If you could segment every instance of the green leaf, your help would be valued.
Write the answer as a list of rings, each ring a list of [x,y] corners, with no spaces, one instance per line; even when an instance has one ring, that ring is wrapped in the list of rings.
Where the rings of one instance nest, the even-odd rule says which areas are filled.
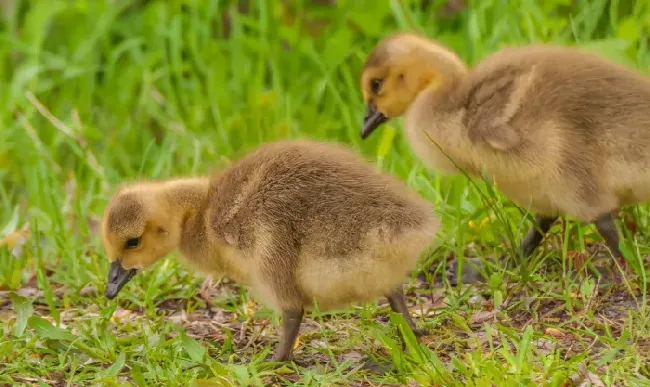
[[[522,368],[526,361],[533,337],[533,329],[531,325],[528,325],[525,330],[522,338],[518,346],[518,367],[520,367],[518,370],[520,372],[522,371],[521,366]]]
[[[25,297],[19,295],[13,292],[10,292],[9,296],[12,302],[13,308],[16,314],[16,322],[13,327],[13,331],[14,335],[19,337],[23,335],[25,329],[29,318],[33,313],[33,307],[31,302]]]
[[[184,349],[188,354],[193,361],[198,362],[202,362],[206,353],[206,349],[202,346],[194,339],[192,337],[188,336],[184,333],[181,333],[181,339],[182,345]]]
[[[587,279],[583,281],[580,287],[580,292],[582,297],[588,297],[592,294],[595,287],[595,282],[593,278],[587,278]]]
[[[130,376],[131,378],[137,386],[142,387],[143,387],[148,385],[142,371],[140,366],[136,363],[135,362],[131,368]]]
[[[214,378],[216,379],[199,379],[195,380],[193,386],[196,387],[215,387],[234,386],[234,384],[228,383],[223,379],[218,379]]]
[[[36,315],[34,315],[28,318],[28,326],[36,331],[39,336],[45,339],[57,340],[72,341],[76,339],[76,336],[69,331],[65,329],[60,328],[53,325],[47,320]]]
[[[125,362],[125,352],[120,352],[116,361],[110,367],[103,371],[102,372],[102,377],[114,377],[118,375],[124,366]]]
[[[494,308],[498,309],[499,308],[502,306],[504,300],[503,299],[503,292],[500,290],[495,290],[494,293]]]
[[[395,129],[392,125],[387,125],[382,129],[382,134],[381,141],[378,147],[377,155],[382,158],[386,156],[390,150],[395,134]]]
[[[466,332],[471,334],[472,330],[467,323],[467,321],[456,313],[451,313],[448,315],[453,322],[459,327],[463,329]]]
[[[390,317],[391,323],[395,324],[398,328],[405,342],[410,355],[412,356],[419,365],[425,362],[425,359],[423,355],[419,344],[413,331],[412,331],[403,315],[399,313],[391,312]]]
[[[503,333],[500,332],[501,339],[503,343],[503,345],[499,350],[499,351],[505,359],[506,359],[510,366],[510,368],[514,368],[516,372],[519,369],[517,360],[514,355],[511,351],[509,346],[509,342]]]
[[[240,385],[245,386],[250,385],[250,381],[251,382],[248,370],[246,366],[238,365],[233,365],[233,371],[234,375],[240,384]]]
[[[632,17],[628,17],[623,21],[619,24],[617,34],[618,37],[626,40],[631,43],[635,43],[639,40],[640,36],[640,32],[637,20]]]

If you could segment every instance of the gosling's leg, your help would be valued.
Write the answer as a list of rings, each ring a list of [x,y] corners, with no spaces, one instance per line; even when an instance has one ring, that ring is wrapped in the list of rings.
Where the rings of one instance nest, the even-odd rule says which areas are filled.
[[[531,255],[535,249],[539,246],[545,235],[549,230],[551,226],[559,217],[546,217],[537,215],[539,216],[535,216],[535,223],[538,223],[536,228],[534,224],[523,239],[521,243],[520,249],[522,250],[524,257]]]
[[[618,235],[615,216],[610,212],[600,215],[594,222],[599,232],[605,241],[614,258],[619,261],[626,271],[628,267],[628,263],[623,257],[619,249],[619,237]],[[618,279],[618,274],[616,276]]]
[[[402,287],[399,286],[386,296],[389,302],[391,308],[394,312],[401,313],[406,320],[409,326],[416,336],[417,337],[424,336],[429,332],[425,329],[421,328],[417,328],[408,310],[405,299]]]
[[[304,310],[300,309],[301,310],[286,310],[282,311],[282,318],[283,322],[282,324],[283,332],[280,341],[275,349],[274,360],[278,362],[290,361],[292,357],[294,344],[298,335],[300,326],[303,320]]]

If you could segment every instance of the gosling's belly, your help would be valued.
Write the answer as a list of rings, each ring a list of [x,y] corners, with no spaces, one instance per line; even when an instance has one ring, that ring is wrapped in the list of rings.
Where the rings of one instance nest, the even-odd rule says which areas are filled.
[[[299,285],[308,303],[304,308],[312,309],[312,299],[318,304],[318,308],[323,310],[344,308],[354,304],[364,303],[375,300],[380,297],[388,295],[390,291],[401,284],[406,278],[407,273],[415,267],[416,256],[390,262],[383,257],[376,259],[356,257],[332,258],[311,258],[304,263],[298,273]]]
[[[509,199],[524,209],[528,209],[535,214],[548,217],[567,216],[573,217],[585,222],[591,222],[602,214],[612,210],[620,204],[614,194],[605,190],[588,191],[580,190],[580,186],[573,181],[564,180],[555,182],[522,182],[518,184],[501,184],[496,187]]]
[[[569,205],[568,200],[569,196],[571,196],[569,192],[560,192],[562,189],[554,190],[549,190],[545,187],[533,181],[507,182],[496,182],[496,188],[507,198],[524,210],[528,210],[538,215],[547,216],[558,216],[562,214]]]

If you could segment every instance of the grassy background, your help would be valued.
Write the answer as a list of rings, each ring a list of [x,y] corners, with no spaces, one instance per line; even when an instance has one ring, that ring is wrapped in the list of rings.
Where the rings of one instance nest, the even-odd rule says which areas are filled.
[[[600,239],[591,226],[567,222],[554,226],[550,250],[540,251],[518,270],[492,272],[485,283],[452,287],[447,281],[431,287],[434,275],[444,270],[446,257],[477,256],[481,259],[504,255],[528,226],[518,209],[481,182],[471,183],[463,177],[441,178],[427,169],[413,156],[400,131],[401,121],[394,121],[363,143],[358,136],[364,110],[357,84],[364,57],[380,37],[398,29],[413,29],[443,41],[471,64],[504,45],[537,42],[576,44],[650,73],[648,2],[556,0],[509,2],[499,0],[371,1],[228,1],[2,0],[0,31],[0,236],[0,382],[9,385],[292,385],[412,385],[525,386],[542,385],[642,385],[650,382],[650,330],[645,263],[648,250],[648,237],[634,231],[647,229],[649,219],[646,205],[624,211],[632,269],[638,278],[616,291],[600,291],[593,277],[570,277],[573,265],[598,255]],[[96,230],[103,207],[116,184],[127,179],[199,174],[265,141],[290,137],[322,138],[352,143],[382,169],[395,173],[438,206],[444,225],[440,244],[409,282],[409,302],[419,324],[432,329],[433,336],[404,354],[396,344],[395,326],[385,304],[363,305],[341,313],[310,316],[303,328],[296,356],[300,364],[273,369],[262,361],[276,340],[278,318],[250,300],[246,291],[230,283],[207,284],[182,268],[172,256],[134,279],[115,302],[102,297],[108,265]],[[374,374],[358,365],[365,355],[394,363],[392,372]],[[481,197],[491,197],[489,207]]]

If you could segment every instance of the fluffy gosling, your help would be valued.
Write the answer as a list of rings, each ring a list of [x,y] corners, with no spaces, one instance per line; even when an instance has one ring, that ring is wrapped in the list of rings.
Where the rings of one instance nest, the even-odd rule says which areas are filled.
[[[137,183],[121,187],[106,206],[102,226],[103,242],[111,263],[106,296],[112,299],[136,273],[178,248],[184,260],[197,270],[214,275],[226,275],[241,284],[249,285],[263,303],[282,314],[283,332],[274,353],[275,361],[288,361],[305,311],[312,309],[314,300],[323,311],[369,301],[381,296],[387,297],[392,310],[402,314],[418,337],[427,331],[417,329],[408,312],[401,285],[407,273],[415,268],[418,257],[435,239],[440,224],[430,203],[411,191],[405,183],[389,175],[380,173],[355,152],[340,144],[294,140],[268,143],[259,147],[211,178],[195,178]]]
[[[525,257],[533,253],[558,216],[573,216],[584,222],[593,222],[614,256],[620,259],[619,240],[614,211],[623,205],[634,205],[650,198],[650,80],[640,73],[578,49],[548,45],[534,45],[517,48],[505,48],[490,55],[470,71],[457,55],[437,42],[415,34],[397,33],[381,40],[367,58],[361,78],[361,85],[367,109],[361,134],[363,139],[391,117],[404,116],[406,134],[414,150],[425,163],[441,172],[454,174],[459,171],[450,158],[471,176],[478,177],[484,170],[501,192],[514,202],[533,211],[538,227],[532,227],[521,243],[520,248]]]

